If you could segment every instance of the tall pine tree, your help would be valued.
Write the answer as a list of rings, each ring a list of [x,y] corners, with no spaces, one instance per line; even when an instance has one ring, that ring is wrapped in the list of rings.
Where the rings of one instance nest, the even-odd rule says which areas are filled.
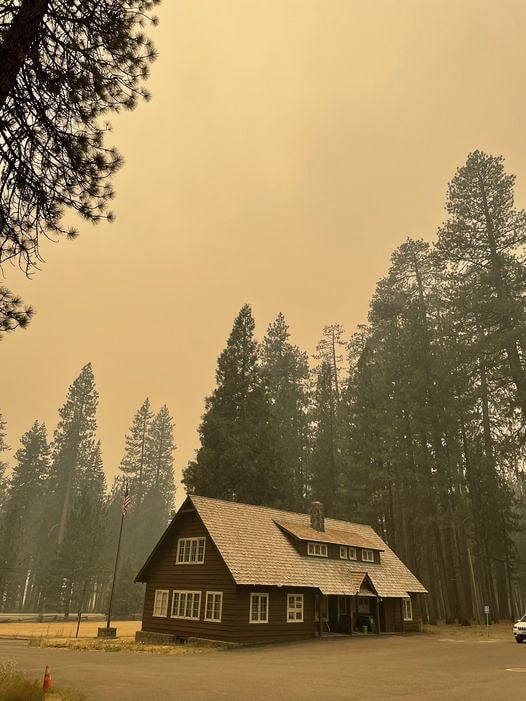
[[[309,395],[308,388],[309,372],[307,355],[289,342],[290,332],[284,316],[280,313],[269,326],[261,347],[261,363],[269,397],[279,470],[276,476],[279,478],[277,504],[284,508],[300,511],[304,507],[309,484],[308,475],[308,409]]]
[[[276,452],[270,404],[262,374],[258,364],[258,345],[254,337],[254,321],[249,305],[244,305],[236,318],[225,349],[219,357],[216,373],[217,388],[207,399],[200,429],[201,446],[197,452],[196,459],[186,467],[183,480],[189,493],[257,504],[275,504],[281,497],[279,490],[279,465]]]
[[[85,496],[91,500],[101,500],[101,478],[100,451],[96,437],[96,411],[98,399],[92,368],[89,362],[69,388],[65,404],[59,411],[60,419],[54,434],[51,466],[46,497],[48,505],[41,544],[43,587],[43,597],[40,603],[52,608],[63,606],[68,611],[71,583],[70,569],[65,564],[75,555],[68,531],[86,527],[81,520],[77,504]]]
[[[49,469],[49,451],[45,425],[35,421],[32,427],[21,437],[21,445],[15,454],[15,462],[10,482],[8,496],[2,514],[0,549],[1,556],[0,577],[0,598],[6,611],[20,610],[23,605],[24,595],[33,580],[37,553],[35,546],[37,540],[44,509],[42,496]]]

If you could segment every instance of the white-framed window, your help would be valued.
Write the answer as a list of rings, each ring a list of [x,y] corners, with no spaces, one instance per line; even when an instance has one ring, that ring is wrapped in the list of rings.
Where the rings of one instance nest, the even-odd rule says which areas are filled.
[[[205,545],[206,537],[195,537],[193,538],[179,538],[177,551],[176,562],[178,564],[204,564]]]
[[[304,598],[303,594],[287,594],[287,622],[303,622],[304,618]]]
[[[221,622],[222,614],[222,610],[223,592],[206,592],[205,609],[204,620],[211,622]]]
[[[339,550],[340,552],[340,559],[348,559],[348,548],[344,546],[340,546]]]
[[[413,619],[412,607],[412,603],[410,598],[403,598],[402,601],[403,613],[403,617],[404,621],[412,621]]]
[[[348,550],[348,555],[350,560],[357,560],[357,552],[355,547],[349,547]]]
[[[308,555],[311,555],[321,557],[328,557],[327,545],[323,543],[316,543],[308,542]]]
[[[268,623],[269,607],[269,593],[252,593],[250,596],[250,602],[249,623]]]
[[[167,616],[169,595],[169,590],[155,590],[155,594],[153,608],[153,616],[159,617],[163,617]]]
[[[362,560],[366,562],[374,562],[374,553],[372,550],[364,549],[362,551]]]
[[[188,591],[174,590],[172,602],[171,617],[184,619],[199,620],[200,616],[200,611],[201,591]]]

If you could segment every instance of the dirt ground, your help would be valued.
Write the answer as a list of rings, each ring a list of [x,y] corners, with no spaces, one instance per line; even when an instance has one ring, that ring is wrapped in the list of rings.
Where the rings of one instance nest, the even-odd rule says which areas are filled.
[[[482,639],[411,635],[403,636],[336,638],[231,650],[200,655],[173,657],[116,652],[112,653],[29,647],[25,641],[0,641],[0,656],[14,659],[22,670],[40,676],[46,664],[50,666],[55,684],[74,686],[85,693],[88,701],[178,701],[268,701],[338,701],[351,698],[366,698],[370,701],[401,699],[408,701],[462,700],[493,701],[523,701],[525,697],[526,669],[526,645],[517,645],[512,639],[487,641]]]

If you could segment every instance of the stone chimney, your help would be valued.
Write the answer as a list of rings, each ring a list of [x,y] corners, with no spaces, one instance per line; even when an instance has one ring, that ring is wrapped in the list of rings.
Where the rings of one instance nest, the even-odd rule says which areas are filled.
[[[312,528],[320,532],[324,532],[324,513],[323,504],[317,501],[315,502],[311,502],[310,509],[310,524]]]

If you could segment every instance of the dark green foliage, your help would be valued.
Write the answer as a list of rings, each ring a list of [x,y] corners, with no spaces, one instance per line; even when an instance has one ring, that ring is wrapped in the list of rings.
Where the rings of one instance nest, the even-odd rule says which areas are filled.
[[[275,504],[279,499],[280,474],[270,404],[266,386],[258,362],[258,345],[254,337],[254,322],[249,305],[244,305],[237,317],[226,347],[219,357],[216,373],[217,386],[212,395],[207,399],[200,429],[201,446],[197,452],[196,459],[186,467],[183,480],[189,492],[248,503],[263,504]]]
[[[270,404],[273,433],[275,437],[275,446],[279,467],[276,475],[279,480],[276,504],[283,508],[299,511],[305,506],[305,501],[309,488],[308,459],[308,412],[309,394],[308,387],[309,371],[307,354],[289,342],[289,333],[288,326],[283,315],[279,314],[274,322],[270,324],[261,347],[261,366],[267,389]]]
[[[134,505],[141,504],[148,487],[148,437],[153,415],[151,411],[149,399],[147,397],[135,415],[129,432],[125,438],[125,452],[120,465],[120,470],[127,479],[130,491],[133,495]]]
[[[311,412],[312,450],[310,466],[311,474],[310,491],[314,499],[323,503],[327,514],[333,517],[338,515],[338,505],[340,490],[340,466],[337,429],[337,410],[340,404],[335,394],[333,367],[324,360],[318,368]]]
[[[112,547],[107,548],[105,557],[108,569],[113,565],[125,482],[127,481],[131,500],[129,512],[125,518],[120,561],[115,597],[115,614],[128,615],[139,613],[142,607],[143,586],[132,581],[167,526],[175,504],[174,459],[174,423],[165,404],[154,417],[148,398],[136,412],[129,432],[125,439],[125,452],[120,467],[122,474],[115,482],[110,498],[109,515],[109,539]]]
[[[68,613],[74,596],[76,607],[85,587],[89,586],[89,558],[96,562],[95,554],[103,511],[104,475],[100,453],[100,446],[96,438],[96,411],[98,398],[91,364],[87,364],[70,387],[64,404],[59,413],[60,419],[54,434],[51,465],[46,487],[43,497],[46,501],[45,515],[42,522],[39,575],[42,592],[39,605],[50,610],[62,609]]]
[[[3,608],[7,610],[15,610],[22,607],[24,590],[28,571],[34,569],[36,560],[35,542],[38,541],[40,525],[42,521],[44,508],[42,498],[49,472],[49,452],[45,425],[35,422],[29,431],[21,437],[21,446],[15,454],[15,462],[5,505],[0,523],[0,600],[3,600]]]
[[[109,114],[134,107],[140,97],[149,97],[143,86],[156,51],[142,29],[156,20],[148,15],[159,0],[85,0],[73,3],[68,0],[20,0],[16,3],[0,0],[0,119],[2,126],[0,138],[0,264],[16,257],[26,272],[39,263],[39,242],[43,236],[76,235],[76,231],[63,228],[62,217],[65,208],[71,208],[92,223],[112,216],[107,206],[113,195],[110,179],[121,163],[121,156],[105,142],[110,127],[106,120]],[[20,325],[27,323],[31,314],[26,311],[10,317]],[[6,318],[0,317],[0,324],[6,326]],[[4,311],[0,300],[0,315]]]
[[[449,186],[447,204],[448,219],[440,229],[436,249],[424,242],[409,239],[394,252],[388,275],[379,282],[370,309],[369,326],[356,333],[351,349],[351,371],[346,390],[346,463],[343,500],[369,518],[429,587],[429,617],[465,622],[480,619],[483,604],[489,604],[494,618],[512,617],[522,608],[525,584],[516,547],[524,548],[519,517],[523,492],[524,418],[525,414],[523,301],[525,286],[523,248],[526,237],[526,214],[513,208],[513,177],[504,173],[502,159],[474,151]]]
[[[4,334],[13,331],[17,328],[26,328],[33,314],[32,308],[27,306],[23,306],[22,300],[18,297],[13,295],[4,287],[0,286],[0,340]]]

